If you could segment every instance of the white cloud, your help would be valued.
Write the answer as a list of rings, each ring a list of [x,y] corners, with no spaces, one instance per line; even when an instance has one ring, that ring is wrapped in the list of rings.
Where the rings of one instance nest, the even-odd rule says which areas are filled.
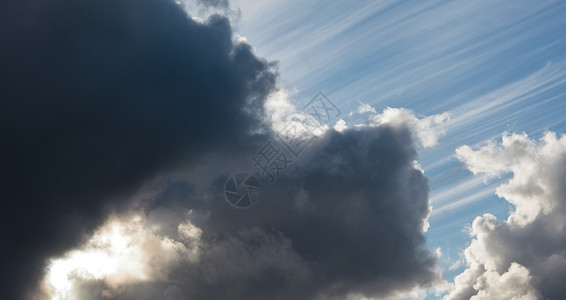
[[[353,111],[349,116],[351,120],[347,122],[343,119],[338,120],[333,127],[336,131],[341,132],[349,128],[346,124],[351,123],[353,127],[376,126],[385,124],[396,127],[408,127],[411,131],[415,138],[424,147],[430,147],[436,145],[439,137],[446,133],[446,128],[450,120],[450,113],[443,113],[421,118],[417,117],[413,111],[402,108],[386,108],[381,114],[376,112],[375,108],[368,104],[361,102],[356,115]],[[265,121],[275,133],[283,133],[295,123],[306,127],[308,130],[316,135],[320,135],[331,127],[324,125],[321,127],[313,125],[309,120],[308,116],[299,112],[295,106],[291,103],[292,92],[284,88],[280,88],[270,94],[265,103],[266,117]]]
[[[324,125],[322,127],[314,125],[305,114],[301,113],[291,102],[291,97],[294,92],[284,88],[280,88],[270,94],[266,100],[264,105],[265,111],[265,121],[276,134],[288,134],[307,135],[311,134],[320,135],[326,131],[329,127]],[[290,128],[302,128],[306,130],[293,130],[289,131]]]
[[[235,39],[237,43],[244,43],[249,44],[248,39],[244,36],[238,35],[240,34],[236,34]]]
[[[121,286],[132,283],[165,278],[169,267],[180,261],[195,262],[199,256],[200,235],[202,231],[187,220],[179,225],[179,232],[182,238],[183,242],[176,241],[168,237],[155,235],[149,230],[145,228],[146,220],[138,215],[133,217],[121,219],[113,218],[98,230],[93,235],[82,248],[69,252],[63,256],[52,260],[48,267],[48,272],[46,276],[47,285],[51,288],[51,300],[76,299],[74,287],[79,280],[102,280],[109,289],[105,292],[112,295]]]
[[[497,145],[493,142],[477,150],[473,150],[468,145],[456,149],[457,157],[464,162],[473,174],[484,173],[495,176],[510,172],[514,174],[513,178],[507,183],[499,186],[496,191],[498,196],[504,198],[515,206],[516,210],[510,217],[509,221],[518,224],[525,224],[532,221],[540,213],[549,214],[552,210],[565,195],[556,194],[557,177],[564,167],[564,156],[566,152],[566,139],[557,139],[555,133],[547,132],[539,145],[525,134],[504,134],[501,145]]]
[[[470,298],[470,300],[510,299],[519,300],[531,300],[539,299],[540,296],[530,283],[530,276],[528,270],[524,267],[516,263],[512,263],[508,270],[508,271],[500,275],[500,274],[494,271],[488,271],[479,276],[474,285],[474,289],[479,290],[478,294]]]
[[[402,108],[387,108],[380,114],[375,112],[375,109],[367,104],[362,103],[358,110],[359,113],[369,113],[366,121],[369,126],[376,126],[382,124],[387,124],[397,127],[404,126],[408,126],[417,139],[423,147],[430,147],[436,145],[438,138],[446,133],[446,127],[450,119],[450,113],[443,113],[422,118],[418,118],[415,113],[410,110]]]
[[[334,128],[336,131],[341,132],[347,129],[348,127],[345,120],[341,119],[339,120],[338,120],[334,126]]]
[[[363,113],[370,112],[375,114],[376,112],[375,108],[366,103],[361,103],[363,102],[359,101],[360,105],[358,109],[358,113],[362,114]]]
[[[525,134],[504,134],[500,143],[492,142],[477,149],[466,146],[460,147],[457,151],[458,158],[475,174],[483,173],[492,176],[499,176],[510,172],[514,176],[496,189],[496,193],[514,206],[507,220],[498,220],[495,216],[488,214],[478,217],[473,222],[471,232],[473,239],[470,246],[464,252],[468,268],[455,278],[455,288],[445,299],[555,299],[566,292],[564,285],[559,281],[566,273],[566,186],[566,137],[557,138],[555,133],[548,131],[540,141],[533,140]]]

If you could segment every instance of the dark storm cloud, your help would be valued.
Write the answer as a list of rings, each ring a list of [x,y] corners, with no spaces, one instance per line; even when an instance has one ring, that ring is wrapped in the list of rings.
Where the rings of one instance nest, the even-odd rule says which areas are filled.
[[[272,186],[265,181],[260,202],[249,209],[237,210],[228,205],[221,194],[227,175],[249,164],[249,158],[270,135],[251,135],[265,126],[259,121],[266,95],[275,87],[273,65],[255,56],[247,44],[233,44],[230,23],[217,15],[203,24],[192,21],[174,2],[164,0],[36,1],[5,1],[0,6],[1,93],[2,183],[2,210],[1,299],[23,299],[37,285],[48,259],[83,244],[112,211],[131,211],[133,195],[155,184],[154,178],[166,178],[182,168],[188,180],[177,178],[170,181],[158,197],[141,197],[146,221],[154,236],[142,243],[153,272],[147,282],[128,283],[114,290],[105,281],[82,280],[77,287],[80,299],[181,299],[342,299],[351,293],[379,297],[421,286],[428,286],[437,279],[434,256],[426,249],[422,231],[429,213],[427,178],[412,165],[417,153],[408,126],[397,124],[326,133]],[[158,251],[160,238],[174,239],[182,251]]]
[[[233,44],[230,24],[224,17],[214,16],[204,24],[193,22],[174,2],[165,0],[35,1],[31,0],[9,1],[0,3],[0,75],[2,162],[2,187],[0,191],[3,215],[0,222],[2,242],[0,264],[2,268],[1,299],[22,299],[25,291],[31,290],[42,274],[46,258],[58,254],[75,245],[103,221],[108,210],[126,206],[124,201],[143,183],[165,170],[198,160],[202,153],[225,149],[230,145],[240,145],[239,140],[260,124],[252,115],[262,111],[264,96],[273,88],[275,77],[270,64],[256,57],[246,44]],[[244,146],[230,148],[230,155],[236,155]]]
[[[410,132],[406,127],[396,128],[384,125],[379,127],[341,132],[330,131],[299,160],[289,174],[272,185],[264,188],[261,201],[255,209],[256,217],[245,216],[239,220],[245,227],[259,224],[263,227],[277,229],[293,242],[294,249],[303,258],[312,277],[301,292],[326,299],[344,299],[348,293],[360,293],[367,296],[381,297],[395,291],[406,290],[420,284],[427,285],[437,278],[434,272],[435,260],[425,246],[425,240],[422,232],[429,212],[428,201],[428,183],[426,177],[414,167],[413,163],[417,156]],[[226,223],[221,227],[229,231],[234,229]],[[219,216],[217,223],[225,223],[225,217]],[[212,213],[211,222],[216,221]],[[296,297],[309,299],[313,297]],[[203,224],[204,233],[207,227]]]
[[[147,212],[148,227],[159,227],[158,234],[181,240],[177,225],[188,220],[203,231],[198,245],[201,252],[197,259],[170,266],[167,279],[156,279],[151,286],[130,285],[112,299],[147,299],[170,292],[172,296],[163,299],[344,299],[350,295],[361,295],[381,298],[410,290],[416,287],[431,287],[438,279],[435,256],[425,247],[423,228],[429,213],[428,200],[428,182],[423,173],[415,168],[416,150],[408,128],[383,126],[341,132],[329,131],[323,136],[297,161],[295,166],[273,184],[264,181],[260,202],[248,209],[238,210],[228,205],[222,195],[223,183],[213,183],[212,189],[202,188],[213,198],[203,202],[199,189],[182,182],[171,182],[161,195],[150,202]],[[214,162],[208,175],[201,170],[187,177],[214,177]],[[93,295],[100,294],[102,287],[88,292]],[[217,156],[216,161],[221,171],[222,164]],[[178,212],[189,210],[189,214],[185,216]]]

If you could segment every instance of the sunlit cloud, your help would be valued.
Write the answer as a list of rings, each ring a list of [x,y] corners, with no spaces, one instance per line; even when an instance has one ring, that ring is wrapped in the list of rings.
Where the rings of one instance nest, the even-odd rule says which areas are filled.
[[[198,260],[200,238],[202,231],[188,221],[179,224],[178,229],[182,242],[167,237],[156,235],[146,228],[144,218],[137,216],[122,219],[114,218],[98,229],[85,245],[50,261],[45,279],[51,290],[51,300],[77,299],[74,288],[80,280],[95,281],[103,281],[107,288],[104,293],[111,294],[122,286],[133,283],[159,279],[166,275],[160,271],[177,261],[194,261]]]

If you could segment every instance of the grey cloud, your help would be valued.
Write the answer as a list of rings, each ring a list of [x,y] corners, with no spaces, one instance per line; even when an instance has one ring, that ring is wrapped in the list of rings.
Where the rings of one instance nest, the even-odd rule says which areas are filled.
[[[0,88],[1,92],[0,127],[2,166],[3,173],[0,194],[4,215],[0,221],[2,277],[0,291],[2,299],[23,299],[40,278],[47,258],[59,254],[80,242],[105,219],[109,211],[126,209],[129,197],[144,183],[163,172],[195,163],[203,153],[230,148],[232,155],[245,150],[246,145],[237,146],[240,140],[261,125],[256,115],[262,112],[265,95],[272,89],[275,81],[274,65],[256,57],[247,44],[233,44],[231,27],[227,19],[215,15],[203,24],[192,21],[173,1],[163,0],[42,1],[24,0],[20,1],[2,1],[0,8],[0,54],[2,61]]]
[[[215,183],[214,176],[219,171],[211,169],[209,174],[198,172],[187,177],[211,177],[211,190],[204,189],[213,198],[203,202],[197,185],[192,193],[185,193],[188,185],[182,181],[170,183],[161,196],[149,202],[146,212],[149,223],[163,227],[173,227],[182,220],[179,211],[192,211],[184,217],[202,229],[201,257],[196,261],[172,266],[166,281],[156,278],[154,285],[128,287],[113,299],[150,299],[149,295],[160,294],[173,284],[184,299],[343,299],[352,294],[378,298],[404,292],[416,287],[429,287],[439,281],[435,256],[426,248],[423,229],[429,213],[427,178],[412,164],[417,155],[410,131],[405,127],[382,126],[338,132],[330,131],[316,141],[291,169],[271,185],[265,179],[260,202],[248,209],[238,210],[227,204],[222,194],[223,184]],[[308,198],[308,209],[296,206],[297,193]],[[156,211],[172,216],[176,221],[152,217]],[[171,228],[168,236],[175,236]],[[148,289],[147,294],[139,290]]]

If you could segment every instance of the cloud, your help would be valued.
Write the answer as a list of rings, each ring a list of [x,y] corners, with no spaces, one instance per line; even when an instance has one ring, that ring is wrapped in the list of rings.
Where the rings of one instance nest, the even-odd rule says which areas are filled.
[[[564,185],[566,178],[566,137],[547,132],[540,141],[536,141],[523,134],[504,134],[500,143],[491,142],[477,149],[473,149],[467,146],[460,147],[457,151],[458,158],[475,174],[484,173],[496,177],[510,172],[514,176],[506,183],[499,186],[496,191],[497,195],[512,204],[514,208],[507,220],[498,220],[495,216],[488,214],[476,218],[473,223],[471,233],[474,238],[471,244],[464,252],[469,268],[455,278],[456,288],[446,299],[538,299],[560,299],[566,292],[561,280],[566,273],[566,256],[564,252],[566,248],[566,191]]]
[[[352,111],[351,116],[355,116],[355,120],[356,126],[375,126],[381,124],[388,124],[392,126],[409,126],[414,137],[424,147],[431,147],[437,144],[438,138],[446,133],[446,128],[451,118],[450,113],[444,113],[421,118],[418,117],[410,110],[402,108],[392,108],[388,107],[381,113],[377,113],[375,109],[368,104],[360,102],[360,105],[357,111],[357,116]]]
[[[307,114],[300,111],[292,102],[291,98],[294,92],[287,88],[281,88],[281,87],[269,95],[265,103],[265,111],[264,122],[268,125],[270,130],[276,135],[287,134],[286,132],[289,127],[296,126],[302,128],[306,130],[297,132],[297,137],[306,138],[311,134],[319,136],[329,129],[328,124],[321,124]]]
[[[426,248],[424,234],[430,212],[427,179],[415,163],[417,156],[414,138],[419,119],[404,109],[400,119],[351,129],[339,125],[340,132],[327,127],[317,129],[315,140],[271,186],[264,177],[261,202],[246,210],[234,210],[224,199],[223,186],[229,173],[250,167],[250,157],[268,140],[277,141],[278,123],[268,118],[277,77],[274,64],[257,57],[245,42],[235,42],[229,20],[218,15],[196,22],[176,4],[167,0],[68,1],[49,3],[25,0],[0,4],[1,57],[9,57],[2,69],[1,91],[5,100],[0,114],[4,179],[0,194],[6,215],[0,222],[3,247],[1,251],[2,279],[1,299],[22,299],[51,297],[85,299],[227,299],[263,299],[276,295],[282,299],[342,299],[352,294],[373,297],[402,294],[415,288],[432,286],[438,279],[436,256]],[[273,114],[282,121],[304,122]]]
[[[160,193],[140,202],[145,229],[153,235],[182,242],[184,231],[199,233],[193,243],[198,243],[198,259],[168,265],[164,276],[154,276],[150,282],[125,284],[108,299],[154,299],[155,295],[172,294],[179,295],[172,299],[263,299],[275,295],[282,299],[342,299],[356,295],[370,298],[402,295],[440,283],[435,254],[426,249],[424,231],[430,211],[428,199],[428,182],[422,171],[415,167],[416,151],[409,127],[379,126],[345,130],[341,132],[330,130],[320,136],[286,173],[281,174],[273,184],[263,178],[260,202],[248,209],[236,210],[226,203],[222,193],[223,181],[217,180],[219,171],[224,165],[205,162],[208,172],[199,168],[187,170],[186,179],[167,183]],[[99,295],[111,285],[105,277],[101,284],[89,286],[87,295]],[[148,255],[161,256],[161,249],[143,251]]]
[[[73,299],[78,298],[73,293],[73,280],[104,280],[108,289],[104,290],[107,295],[118,293],[121,286],[137,282],[142,282],[163,278],[167,269],[181,260],[185,262],[192,262],[200,257],[200,236],[202,231],[187,221],[179,224],[179,241],[153,234],[144,229],[145,222],[140,216],[132,216],[124,219],[112,218],[93,235],[83,247],[68,252],[65,256],[50,263],[47,284],[53,288],[52,299]]]
[[[417,118],[414,113],[406,109],[386,108],[381,115],[376,115],[373,119],[376,123],[389,124],[393,126],[402,126],[403,124],[407,124],[411,127],[412,131],[420,142],[423,147],[430,147],[436,145],[439,136],[444,135],[446,125],[450,119],[450,115],[446,113],[431,116],[423,118]]]
[[[357,112],[349,112],[349,123],[354,127],[378,126],[384,124],[396,127],[408,127],[415,140],[424,147],[431,147],[436,145],[439,138],[446,133],[446,128],[451,118],[449,113],[438,114],[425,117],[417,117],[414,112],[408,109],[400,108],[392,108],[388,107],[379,114],[373,107],[368,104],[360,102]],[[284,88],[278,88],[276,92],[270,94],[265,104],[266,116],[265,121],[275,133],[282,133],[289,127],[290,123],[300,123],[307,127],[309,131],[316,135],[320,135],[330,128],[329,124],[323,124],[320,126],[315,125],[291,103],[292,92],[288,89]],[[344,119],[338,119],[333,126],[334,130],[341,131],[349,127]]]
[[[227,0],[198,0],[197,2],[202,5],[206,7],[229,8],[229,1]]]
[[[156,283],[169,284],[169,276],[181,266],[192,272],[185,271],[184,275],[191,276],[192,289],[206,290],[204,286],[223,286],[237,281],[241,283],[262,276],[260,268],[271,268],[288,277],[299,276],[303,268],[301,259],[293,252],[289,241],[278,235],[271,235],[258,228],[243,230],[220,241],[214,239],[202,240],[202,229],[191,223],[191,213],[178,226],[178,234],[173,238],[156,234],[150,228],[152,223],[142,216],[137,215],[113,218],[100,228],[83,246],[68,253],[62,257],[51,261],[46,283],[51,289],[51,299],[97,299],[102,295],[111,299],[123,297],[127,288],[133,289],[128,293],[141,294],[136,299],[151,299],[143,295],[145,288],[135,285]],[[186,297],[188,293],[177,285],[171,285],[162,289],[164,294],[173,293],[171,286],[175,286],[174,293]],[[89,282],[100,283],[85,290]],[[231,291],[226,291],[219,294],[227,297]],[[181,287],[187,288],[189,284],[180,282]]]
[[[165,172],[193,164],[205,153],[229,149],[232,156],[247,148],[240,141],[261,127],[260,117],[265,97],[273,88],[276,76],[273,64],[255,56],[250,46],[244,43],[233,44],[230,23],[224,17],[214,16],[201,24],[193,21],[173,1],[155,0],[133,1],[24,1],[0,3],[0,20],[1,56],[5,58],[1,70],[2,108],[0,112],[0,134],[2,139],[3,175],[1,194],[5,215],[0,222],[2,245],[0,259],[3,280],[2,299],[22,299],[41,277],[45,260],[74,246],[105,220],[110,210],[124,210],[132,196],[144,183]]]

